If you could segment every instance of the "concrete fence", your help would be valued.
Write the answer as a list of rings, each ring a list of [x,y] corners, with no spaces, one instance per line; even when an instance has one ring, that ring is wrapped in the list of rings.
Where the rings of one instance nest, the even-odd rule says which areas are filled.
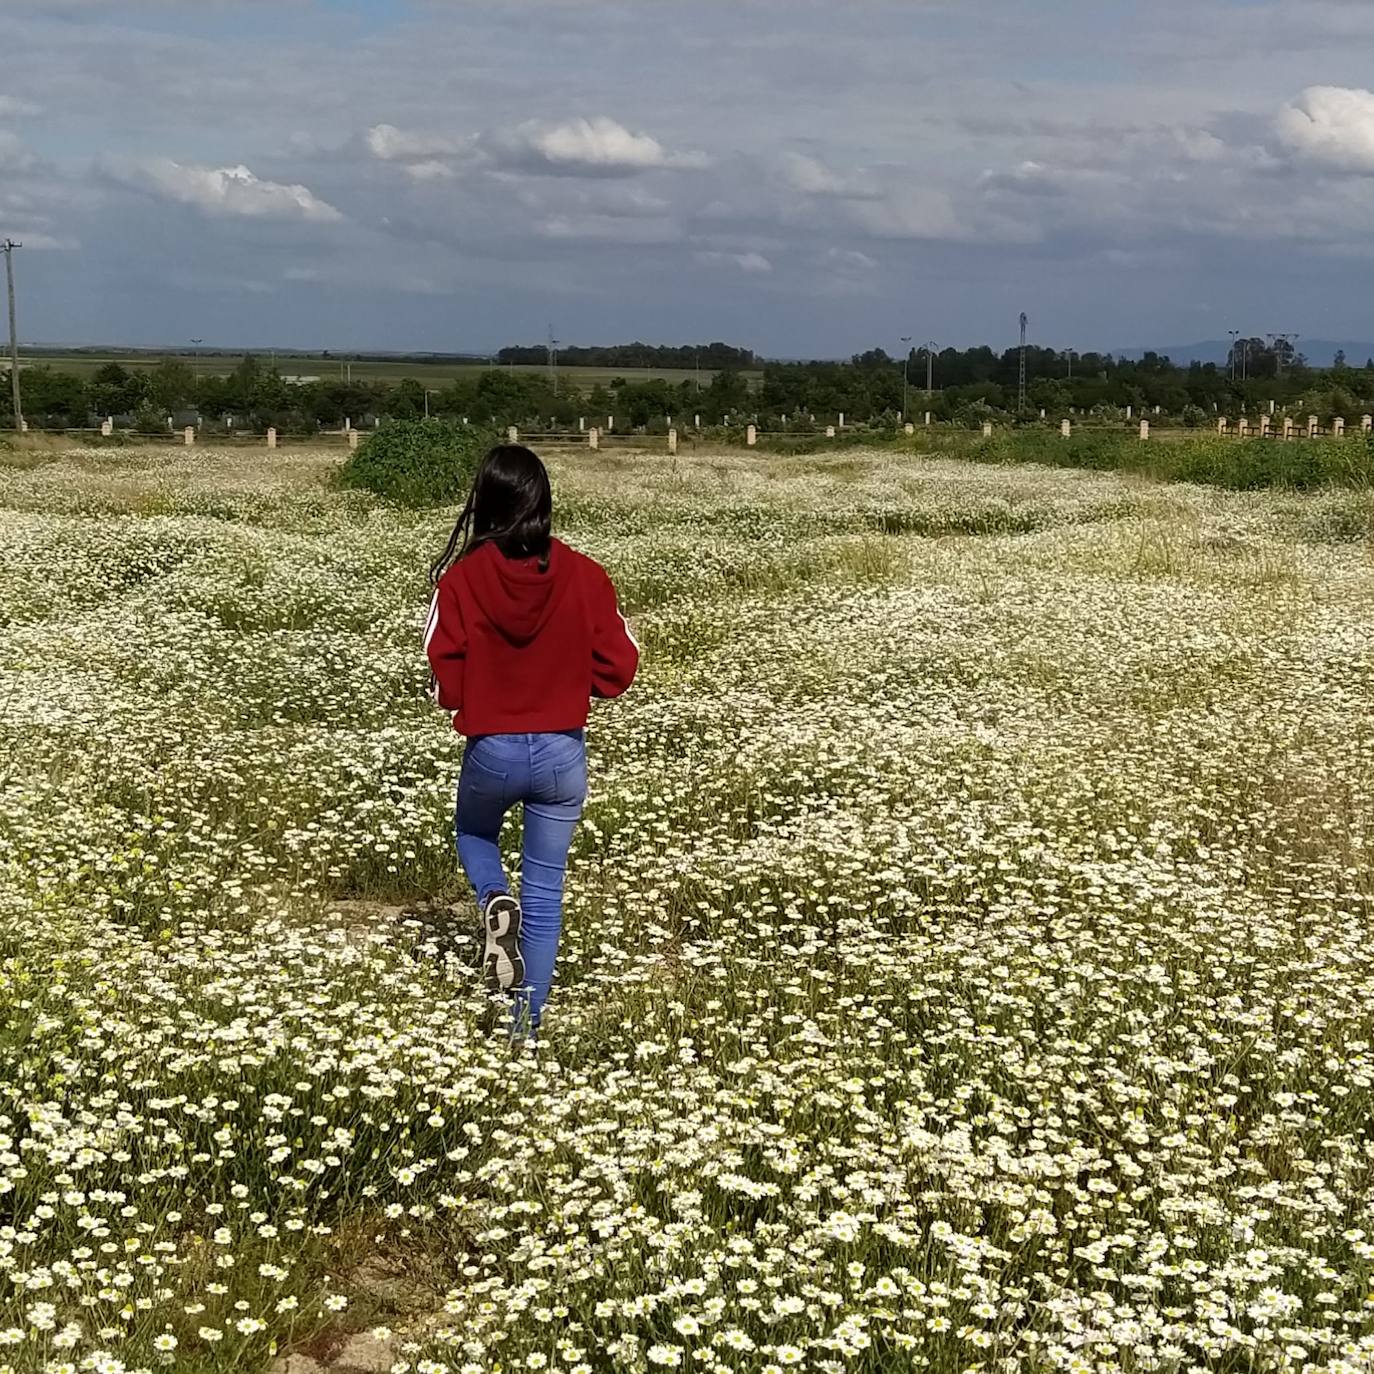
[[[285,435],[273,427],[258,435],[240,429],[210,433],[193,425],[160,433],[116,430],[113,417],[106,417],[96,427],[47,432],[72,435],[126,436],[130,439],[178,443],[189,448],[197,445],[239,447],[256,443],[274,451],[283,442],[326,443],[337,437],[350,452],[359,448],[360,432],[349,422],[343,430]],[[1355,429],[1355,422],[1339,415],[1324,424],[1319,415],[1279,416],[1263,412],[1255,416],[1216,416],[1216,435],[1248,439],[1344,441]],[[585,417],[579,419],[577,429],[542,428],[525,434],[527,443],[557,445],[582,444],[592,450],[601,450],[612,437],[616,447],[651,449],[661,444],[669,454],[678,454],[683,435],[675,423],[655,434],[631,431],[612,432],[613,416],[607,416],[607,428],[587,425]],[[1139,415],[1128,429],[1123,429],[1120,419],[1099,421],[1078,416],[1059,419],[1059,434],[1066,439],[1082,433],[1135,433],[1143,443],[1160,437],[1160,421]],[[752,421],[721,440],[752,448],[769,439],[806,437],[836,439],[844,428],[847,437],[856,433],[852,424],[842,424],[838,421],[815,430],[765,430]],[[952,431],[992,437],[998,427],[993,420],[983,420],[971,431],[962,426],[947,426]],[[915,436],[917,423],[908,421],[873,434]],[[1360,415],[1357,432],[1363,437],[1374,436],[1374,414]],[[1163,433],[1166,442],[1184,433],[1171,419]],[[521,442],[521,430],[513,425],[505,428],[507,442]],[[701,426],[694,426],[693,442],[701,442]],[[926,411],[923,421],[930,427],[934,417]]]

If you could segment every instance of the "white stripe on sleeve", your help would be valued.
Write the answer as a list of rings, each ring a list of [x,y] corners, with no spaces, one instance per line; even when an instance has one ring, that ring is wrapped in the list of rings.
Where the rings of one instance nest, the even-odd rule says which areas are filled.
[[[424,652],[428,653],[429,646],[438,625],[439,617],[439,595],[437,587],[432,598],[424,636]]]

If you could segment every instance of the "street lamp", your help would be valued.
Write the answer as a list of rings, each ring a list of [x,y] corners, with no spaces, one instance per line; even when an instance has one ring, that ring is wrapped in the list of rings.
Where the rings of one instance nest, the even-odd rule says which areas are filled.
[[[1236,378],[1236,361],[1238,350],[1238,342],[1241,331],[1232,329],[1227,332],[1232,341],[1229,356],[1229,379],[1234,382]]]
[[[907,417],[908,409],[908,395],[909,385],[908,378],[910,355],[911,351],[909,347],[904,351],[903,368],[903,401],[901,418],[904,423]],[[901,342],[909,346],[912,340],[912,336],[901,336]]]
[[[925,346],[925,350],[927,354],[927,382],[926,391],[928,395],[932,393],[933,389],[933,360],[936,347],[936,342],[930,339]]]

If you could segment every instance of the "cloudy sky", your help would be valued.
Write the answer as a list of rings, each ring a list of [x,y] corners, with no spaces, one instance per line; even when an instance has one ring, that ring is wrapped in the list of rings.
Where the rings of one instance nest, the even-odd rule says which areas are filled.
[[[489,0],[2,0],[0,13],[0,234],[18,238],[25,340],[473,350],[556,335],[571,342],[731,340],[777,356],[828,356],[912,337],[1011,344],[1023,308],[1039,342],[1081,348],[1188,342],[1239,329],[1356,338],[1374,336],[1374,4],[1367,0]]]

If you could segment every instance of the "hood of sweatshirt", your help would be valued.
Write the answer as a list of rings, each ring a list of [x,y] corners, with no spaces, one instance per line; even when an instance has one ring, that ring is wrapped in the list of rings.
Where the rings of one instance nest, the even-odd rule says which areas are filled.
[[[557,611],[574,580],[571,551],[555,538],[550,544],[547,568],[542,570],[538,559],[507,559],[494,544],[483,544],[458,564],[480,611],[507,641],[518,648],[533,640]]]

